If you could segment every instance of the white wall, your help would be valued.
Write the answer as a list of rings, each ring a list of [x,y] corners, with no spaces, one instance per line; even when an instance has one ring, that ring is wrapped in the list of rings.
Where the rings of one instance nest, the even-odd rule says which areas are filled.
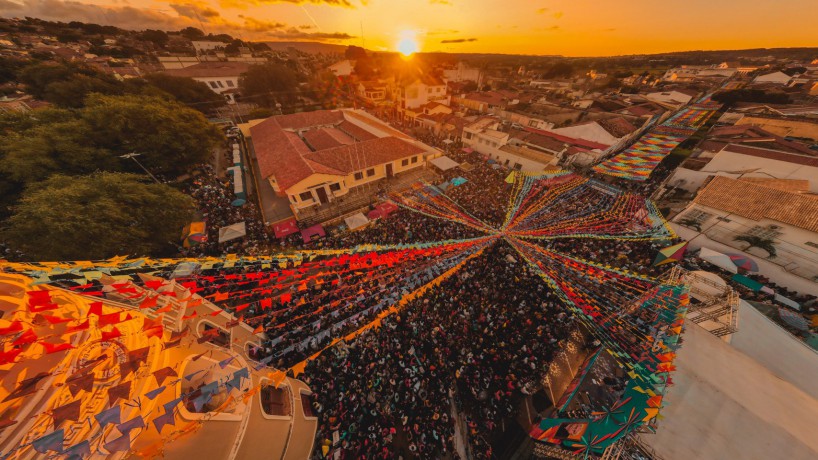
[[[744,174],[743,177],[773,178],[784,179],[798,179],[810,181],[810,191],[818,194],[818,167],[803,165],[782,161],[730,152],[728,147],[717,153],[710,162],[701,169],[702,172],[714,174],[718,171],[730,171],[760,169],[756,172]],[[720,173],[718,174],[730,177],[738,176]]]

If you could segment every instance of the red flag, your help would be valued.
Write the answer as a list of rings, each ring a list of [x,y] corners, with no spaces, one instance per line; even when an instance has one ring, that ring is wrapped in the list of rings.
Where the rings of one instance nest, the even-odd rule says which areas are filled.
[[[23,351],[22,348],[13,348],[6,352],[0,352],[0,365],[4,365],[6,364],[13,363],[18,355]]]
[[[120,312],[113,313],[101,315],[100,314],[98,322],[99,327],[103,327],[108,325],[112,325],[121,322],[120,317]]]
[[[272,299],[270,298],[265,298],[260,301],[260,305],[262,308],[263,309],[268,309],[272,307]]]
[[[220,292],[216,292],[210,297],[212,297],[214,302],[217,302],[226,300],[230,296],[230,292],[223,292],[225,293]]]
[[[32,329],[28,329],[18,337],[12,344],[13,346],[17,346],[21,345],[34,343],[39,339]]]
[[[49,343],[43,341],[38,343],[43,346],[45,350],[46,354],[49,354],[74,348],[74,346],[67,342],[57,344],[53,344]]]
[[[171,304],[167,304],[166,306],[155,311],[155,313],[162,313],[171,311],[172,306]]]
[[[0,335],[8,335],[8,334],[22,331],[22,323],[19,321],[12,321],[8,327],[0,328]]]
[[[185,320],[194,318],[198,316],[198,312],[196,311],[194,311],[193,314],[185,316],[182,317],[182,320]]]
[[[261,325],[259,325],[253,332],[253,334],[258,334],[264,332],[264,328],[263,324]]]
[[[102,335],[101,340],[104,341],[113,340],[111,339],[117,338],[122,336],[121,332],[115,327],[109,332],[102,332]]]
[[[58,324],[67,322],[72,321],[72,318],[62,318],[54,316],[46,315],[42,315],[44,319],[50,323],[51,324]]]
[[[95,301],[97,302],[92,302],[89,306],[89,310],[88,315],[94,315],[101,316],[102,314],[102,309],[103,303],[99,301]]]
[[[139,308],[142,309],[147,308],[151,308],[157,306],[157,302],[158,296],[145,296],[147,297],[141,301]]]
[[[68,327],[64,333],[64,334],[68,334],[81,331],[83,330],[87,330],[89,327],[89,320],[86,319],[85,321],[79,324],[72,326]]]
[[[291,302],[292,298],[292,294],[290,293],[286,293],[281,296],[280,299],[282,303],[287,303]]]
[[[152,280],[146,281],[144,282],[144,286],[152,290],[157,290],[166,284],[165,281],[160,279],[161,280]]]

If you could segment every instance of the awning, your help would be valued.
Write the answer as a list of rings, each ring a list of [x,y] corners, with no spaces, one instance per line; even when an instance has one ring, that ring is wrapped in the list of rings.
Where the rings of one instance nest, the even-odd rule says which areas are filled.
[[[737,282],[754,291],[759,291],[765,286],[761,283],[747,277],[739,274],[735,274],[731,279],[736,282]]]
[[[758,266],[756,262],[751,258],[743,254],[737,254],[729,253],[726,254],[737,268],[742,269],[749,271],[756,272],[758,271]]]
[[[468,180],[462,177],[456,177],[450,181],[452,186],[459,186],[467,182],[468,182]]]
[[[774,295],[774,300],[780,303],[789,307],[800,311],[801,309],[801,305],[796,302],[786,297],[776,294]]]
[[[366,215],[368,219],[373,220],[379,219],[383,217],[383,216],[379,210],[375,209],[370,211]]]
[[[280,239],[299,231],[295,220],[296,219],[292,218],[287,220],[275,223],[273,227],[275,237]]]
[[[461,150],[466,153],[471,153],[475,151],[472,148],[466,147]]]
[[[443,182],[439,184],[438,183],[437,188],[444,191],[448,189],[446,188],[449,188],[451,184],[448,182]]]
[[[304,243],[308,243],[315,237],[322,237],[326,235],[325,231],[319,223],[315,225],[301,231],[301,233]]]
[[[452,169],[459,166],[459,164],[447,156],[440,156],[442,157],[435,158],[430,161],[433,165],[443,171],[448,171],[446,170]]]
[[[447,138],[442,141],[443,143],[448,145],[449,144],[453,143],[453,141],[452,140]]]
[[[397,205],[391,202],[387,201],[379,204],[374,207],[383,217],[388,217],[391,213],[395,212],[399,209]]]
[[[707,248],[703,247],[699,254],[699,258],[732,273],[737,273],[737,268],[730,259],[729,256]]]
[[[240,238],[246,236],[246,225],[244,221],[224,227],[219,228],[219,233],[218,242],[220,243]]]
[[[362,213],[357,213],[344,219],[347,226],[351,230],[355,230],[364,227],[369,223],[369,219]]]

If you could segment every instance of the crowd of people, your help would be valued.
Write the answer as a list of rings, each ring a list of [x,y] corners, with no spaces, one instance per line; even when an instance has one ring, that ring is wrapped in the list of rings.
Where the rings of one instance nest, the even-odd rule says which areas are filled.
[[[205,221],[207,237],[205,241],[180,249],[181,256],[189,257],[216,256],[226,254],[246,254],[251,255],[268,252],[273,239],[266,229],[257,207],[251,199],[240,206],[233,206],[232,202],[236,199],[229,174],[218,175],[212,165],[201,165],[193,170],[191,183],[186,191],[196,201],[202,221]],[[219,229],[226,226],[245,221],[246,236],[219,244]]]
[[[457,435],[470,447],[472,458],[492,458],[492,444],[501,424],[512,416],[522,398],[536,389],[535,381],[543,375],[557,350],[574,326],[563,305],[527,267],[514,259],[512,249],[506,244],[495,244],[438,287],[408,304],[397,314],[386,319],[381,328],[364,334],[345,346],[326,352],[309,364],[303,378],[316,394],[315,411],[320,419],[316,444],[340,451],[341,459],[386,458],[458,458],[454,442]],[[455,434],[455,417],[461,417],[466,431]],[[323,458],[323,449],[316,449],[315,458]]]

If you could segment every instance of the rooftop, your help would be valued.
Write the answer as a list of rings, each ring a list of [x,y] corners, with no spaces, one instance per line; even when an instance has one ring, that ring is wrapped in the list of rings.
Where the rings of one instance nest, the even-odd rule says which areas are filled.
[[[179,77],[199,78],[218,77],[225,77],[238,76],[244,73],[249,69],[250,65],[242,62],[204,62],[180,69],[169,69],[162,72],[166,74]]]
[[[807,195],[785,191],[760,184],[755,181],[738,180],[721,176],[716,176],[697,194],[694,203],[729,212],[756,221],[767,219],[773,220],[818,233],[818,200]]]
[[[381,126],[367,123],[368,119],[351,111],[325,110],[271,117],[251,127],[250,132],[262,178],[274,177],[281,190],[285,190],[314,174],[346,175],[366,168],[425,152],[423,148],[381,129]]]

